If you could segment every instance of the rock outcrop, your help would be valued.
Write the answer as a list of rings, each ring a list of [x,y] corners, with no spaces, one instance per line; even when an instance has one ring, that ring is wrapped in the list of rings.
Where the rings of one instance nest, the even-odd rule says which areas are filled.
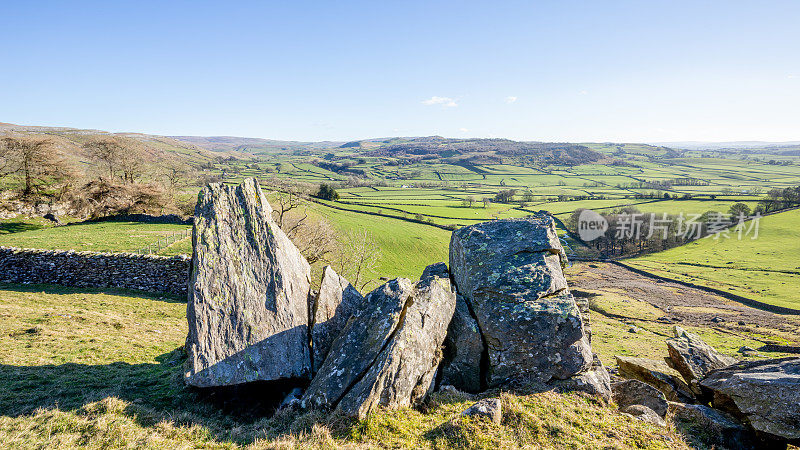
[[[668,400],[686,403],[694,403],[694,396],[688,385],[682,378],[678,372],[668,366],[665,361],[654,360],[643,358],[627,357],[615,355],[618,364],[620,376],[630,379],[639,380],[652,386],[664,393]]]
[[[341,333],[348,321],[362,306],[364,297],[346,279],[335,272],[329,265],[323,269],[323,276],[319,292],[313,302],[311,315],[313,320],[312,329],[312,357],[315,374],[323,363],[336,337]]]
[[[750,424],[755,430],[770,436],[779,438],[795,444],[800,443],[800,357],[742,362],[710,372],[699,384],[704,389],[710,391],[713,395],[712,405],[716,408],[726,411]]]
[[[697,382],[713,370],[722,368],[737,362],[735,358],[729,357],[719,353],[695,334],[687,332],[678,325],[673,328],[674,337],[666,340],[672,366],[680,373],[689,385],[696,396],[702,394]]]
[[[224,386],[256,381],[309,377],[311,372],[308,338],[308,296],[310,288],[310,266],[298,250],[271,217],[271,209],[255,180],[248,179],[238,186],[227,186],[220,183],[208,185],[200,193],[196,209],[193,235],[194,251],[190,276],[187,312],[189,328],[186,346],[188,354],[187,384],[199,387]]]
[[[349,322],[335,342],[303,398],[304,406],[335,408],[342,413],[350,416],[363,417],[378,405],[390,408],[409,406],[422,400],[433,388],[435,374],[442,357],[440,348],[444,340],[449,321],[455,308],[456,298],[442,265],[427,268],[420,282],[413,284],[407,279],[392,280],[366,296],[363,307]]]
[[[527,218],[501,220],[477,224],[454,231],[450,242],[450,269],[459,294],[463,296],[476,321],[487,347],[488,365],[485,376],[487,385],[493,387],[514,380],[545,382],[555,379],[566,379],[589,369],[592,362],[591,345],[584,331],[581,313],[573,297],[568,291],[562,268],[567,259],[558,238],[552,218],[544,213]]]

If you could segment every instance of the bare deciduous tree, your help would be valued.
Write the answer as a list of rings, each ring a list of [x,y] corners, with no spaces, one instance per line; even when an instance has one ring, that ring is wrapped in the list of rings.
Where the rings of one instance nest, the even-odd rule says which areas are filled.
[[[112,135],[95,137],[85,144],[84,148],[92,159],[105,168],[110,179],[119,176],[124,182],[133,183],[141,176],[145,169],[146,161],[144,148],[141,142],[130,138]]]
[[[17,175],[21,177],[22,194],[26,197],[41,191],[46,187],[56,187],[69,179],[71,171],[61,156],[54,141],[45,137],[7,134],[0,137],[0,167],[5,175]]]
[[[376,242],[366,230],[355,230],[347,233],[343,236],[343,240],[335,253],[331,262],[340,274],[344,274],[349,281],[361,291],[373,280],[367,277],[369,274],[374,272],[381,257],[381,252],[379,247]]]

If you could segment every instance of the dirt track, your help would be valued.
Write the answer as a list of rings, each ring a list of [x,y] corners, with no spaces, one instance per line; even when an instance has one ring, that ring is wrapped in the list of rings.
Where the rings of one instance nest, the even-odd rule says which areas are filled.
[[[755,332],[782,338],[796,343],[800,343],[800,316],[781,315],[757,309],[696,289],[676,283],[666,282],[652,279],[615,265],[602,263],[580,263],[567,270],[568,280],[574,295],[580,296],[583,290],[617,292],[622,292],[631,298],[649,303],[663,312],[663,316],[658,318],[659,322],[709,327],[736,334],[741,333],[751,335]],[[762,340],[766,343],[772,341],[768,337]]]

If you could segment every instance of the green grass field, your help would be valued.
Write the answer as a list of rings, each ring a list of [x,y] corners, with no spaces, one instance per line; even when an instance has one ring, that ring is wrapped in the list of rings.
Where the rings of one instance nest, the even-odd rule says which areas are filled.
[[[709,237],[669,250],[625,261],[638,268],[669,277],[712,287],[779,306],[800,308],[800,297],[797,292],[800,285],[800,260],[797,256],[800,252],[800,209],[763,217],[760,221],[758,239],[751,239],[752,235],[744,237],[740,240],[733,234],[728,238],[721,237],[717,240]]]
[[[164,237],[190,229],[192,226],[168,224],[152,224],[132,222],[104,222],[84,223],[55,227],[37,227],[37,219],[31,220],[16,220],[14,224],[29,224],[13,226],[21,231],[0,234],[0,246],[57,250],[65,250],[111,252],[134,252],[155,242]],[[189,239],[165,248],[160,254],[171,255],[181,253],[191,253],[191,244]]]

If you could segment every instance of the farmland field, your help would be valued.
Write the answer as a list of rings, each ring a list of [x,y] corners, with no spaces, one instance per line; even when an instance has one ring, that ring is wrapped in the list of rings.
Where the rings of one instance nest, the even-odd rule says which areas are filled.
[[[800,275],[800,260],[797,256],[800,252],[800,210],[794,210],[763,217],[760,221],[757,239],[752,239],[752,234],[741,239],[734,233],[718,239],[707,237],[673,249],[636,258],[626,261],[632,266],[665,276],[705,285],[780,306],[800,309],[800,298],[798,294]]]

